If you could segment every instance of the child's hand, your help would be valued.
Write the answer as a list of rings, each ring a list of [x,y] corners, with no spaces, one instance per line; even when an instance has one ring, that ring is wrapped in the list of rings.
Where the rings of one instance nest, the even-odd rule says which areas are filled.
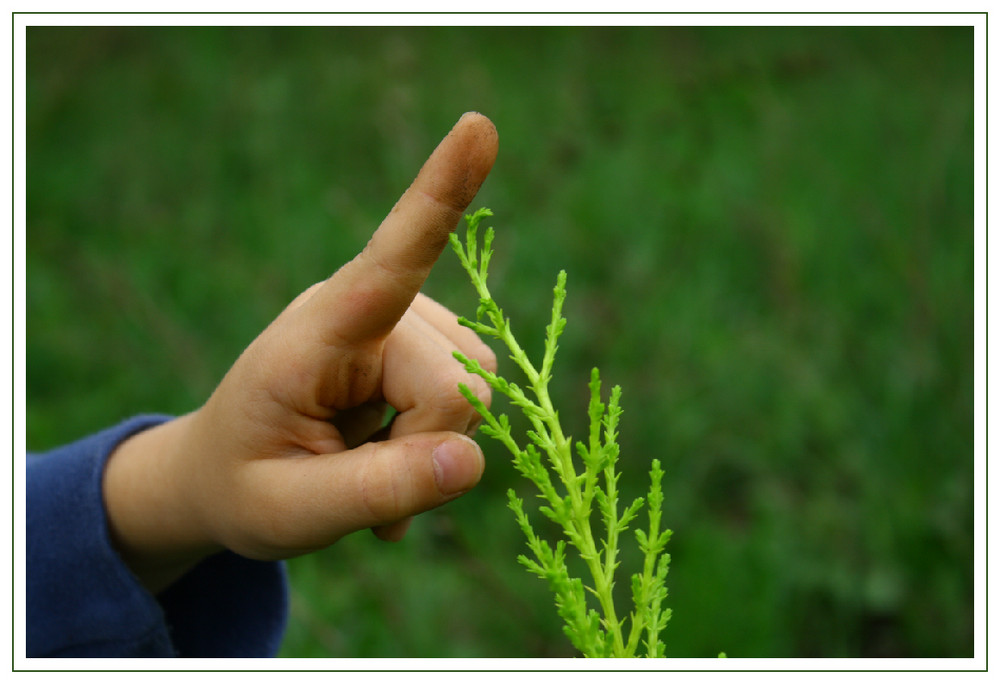
[[[463,381],[488,402],[490,389],[478,378],[467,374],[451,353],[457,349],[487,367],[496,367],[493,353],[445,309],[418,292],[449,236],[489,172],[497,152],[497,132],[487,117],[467,113],[437,148],[361,254],[329,278],[304,292],[245,350],[202,409],[126,440],[110,458],[105,475],[105,496],[113,538],[135,572],[153,591],[163,588],[205,556],[224,548],[255,559],[285,558],[326,547],[350,532],[371,527],[384,539],[401,539],[409,516],[436,507],[474,487],[483,472],[483,455],[469,437],[479,418],[456,388]],[[388,430],[379,435],[387,405],[399,412]]]

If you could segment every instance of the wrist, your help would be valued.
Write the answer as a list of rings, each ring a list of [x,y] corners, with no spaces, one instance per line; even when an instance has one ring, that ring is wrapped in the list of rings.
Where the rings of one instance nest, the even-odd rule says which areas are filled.
[[[143,584],[154,594],[164,589],[206,557],[222,549],[210,539],[190,500],[192,489],[184,483],[189,471],[183,466],[190,449],[185,445],[194,414],[190,414],[138,433],[122,442],[109,457],[105,468],[103,486],[109,532],[113,543],[124,561]]]

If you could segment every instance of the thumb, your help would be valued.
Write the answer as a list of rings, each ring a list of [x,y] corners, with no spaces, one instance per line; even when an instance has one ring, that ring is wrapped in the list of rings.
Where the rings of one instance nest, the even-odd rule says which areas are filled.
[[[349,452],[344,452],[331,457],[331,472],[347,490],[339,501],[349,519],[351,531],[387,525],[439,506],[467,492],[479,482],[484,469],[484,458],[478,445],[467,436],[455,433],[424,433],[419,435],[369,443]]]
[[[275,547],[270,555],[284,557],[322,548],[355,531],[386,525],[437,507],[467,492],[479,482],[485,466],[482,452],[473,440],[459,433],[438,432],[417,434],[379,442],[369,442],[353,450],[295,460],[277,459],[257,463],[272,472],[261,472],[272,493],[280,492],[280,500],[297,502],[289,507],[274,499],[269,515],[271,531],[282,530],[272,542]],[[295,512],[294,519],[285,519],[274,525],[284,512]]]

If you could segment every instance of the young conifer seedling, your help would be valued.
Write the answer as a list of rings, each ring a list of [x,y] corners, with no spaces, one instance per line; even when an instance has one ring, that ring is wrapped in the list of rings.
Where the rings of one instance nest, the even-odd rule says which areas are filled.
[[[640,496],[622,509],[618,488],[620,386],[613,387],[606,405],[602,400],[600,374],[595,367],[590,378],[589,433],[584,441],[565,434],[549,393],[557,342],[567,323],[561,312],[566,295],[566,272],[560,271],[555,287],[551,323],[547,326],[543,358],[536,368],[513,335],[509,322],[487,288],[487,271],[492,252],[493,228],[486,229],[481,250],[476,239],[480,222],[493,213],[485,207],[468,216],[465,244],[453,233],[450,241],[480,298],[475,321],[460,317],[459,322],[482,335],[500,339],[526,378],[528,391],[455,352],[468,371],[479,376],[523,412],[531,427],[520,441],[513,436],[507,415],[495,415],[463,384],[459,389],[483,418],[482,433],[499,440],[512,454],[515,468],[536,486],[542,503],[537,510],[560,527],[563,535],[554,545],[537,534],[522,500],[508,490],[508,504],[525,536],[532,556],[520,555],[518,561],[549,584],[568,639],[585,657],[663,657],[665,648],[660,636],[672,613],[663,603],[667,593],[665,581],[671,557],[664,550],[672,531],[661,529],[662,471],[658,459],[650,462],[650,487],[645,501]],[[621,540],[645,503],[648,525],[632,532],[644,559],[642,569],[631,576],[632,610],[625,616],[613,598]],[[589,572],[589,580],[571,577],[566,561],[569,548],[573,548]]]

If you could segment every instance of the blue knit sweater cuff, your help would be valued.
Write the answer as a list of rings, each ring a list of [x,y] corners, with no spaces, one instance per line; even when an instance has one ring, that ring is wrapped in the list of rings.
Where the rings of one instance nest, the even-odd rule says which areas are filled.
[[[26,572],[26,656],[31,657],[258,657],[276,655],[287,620],[287,585],[283,564],[249,560],[226,551],[208,558],[156,597],[145,589],[124,563],[111,543],[101,489],[106,459],[122,441],[136,433],[171,419],[166,416],[137,416],[107,430],[42,455],[28,455],[26,477]]]

